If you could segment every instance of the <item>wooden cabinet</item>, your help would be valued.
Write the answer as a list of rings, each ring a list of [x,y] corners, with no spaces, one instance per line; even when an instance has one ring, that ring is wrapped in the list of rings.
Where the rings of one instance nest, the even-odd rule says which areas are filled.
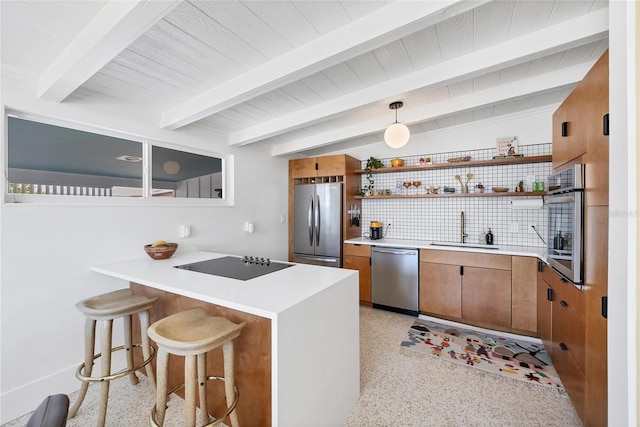
[[[422,312],[457,318],[462,318],[462,283],[459,265],[440,264],[429,262],[421,262],[420,269],[420,293],[419,310]]]
[[[371,245],[344,244],[344,260],[343,267],[347,269],[359,270],[359,295],[360,303],[364,305],[371,305]]]
[[[519,332],[525,331],[535,333],[537,328],[536,275],[536,259],[529,257],[514,257],[506,255],[422,249],[420,253],[420,303],[419,308],[422,313],[446,318],[480,326]]]
[[[511,271],[509,266],[509,270],[503,270],[488,268],[469,267],[463,266],[462,277],[462,317],[466,320],[483,324],[489,324],[507,328],[511,327]],[[502,257],[502,255],[494,255]]]
[[[343,155],[335,155],[333,156],[329,156],[310,158],[291,160],[290,163],[290,178],[305,178],[324,177],[346,175],[347,173],[347,156]],[[358,160],[357,167],[358,169],[361,163]],[[353,173],[354,169],[350,169],[349,173]]]
[[[608,292],[608,265],[607,261],[608,253],[608,206],[587,206],[585,213],[585,236],[584,240],[585,248],[584,272],[585,290],[585,320],[586,324],[585,343],[585,372],[586,376],[585,393],[585,415],[584,422],[585,426],[603,426],[607,424],[607,400],[608,396],[607,385],[607,337],[606,299]]]
[[[520,256],[512,256],[512,274],[511,278],[512,292],[512,299],[511,303],[512,309],[512,322],[510,327],[526,331],[537,332],[537,272],[538,262],[537,258]]]
[[[605,426],[607,422],[607,321],[603,314],[606,309],[606,299],[608,291],[608,263],[609,145],[608,137],[609,85],[609,53],[607,50],[553,115],[553,154],[552,165],[554,169],[569,163],[583,163],[585,167],[584,256],[584,287],[583,296],[584,312],[581,318],[584,325],[584,356],[571,352],[572,358],[567,357],[566,352],[558,353],[558,370],[573,373],[568,386],[572,400],[576,399],[576,407],[585,426]],[[569,122],[569,136],[573,128],[581,131],[578,143],[582,146],[570,152],[566,140],[558,133],[561,121]],[[579,386],[575,381],[579,371],[583,372],[583,381]],[[556,324],[556,319],[552,313],[552,325]],[[551,350],[556,357],[556,348]]]
[[[552,270],[549,266],[544,266],[538,277],[538,325],[540,336],[565,387],[580,418],[584,421],[585,417],[586,352],[585,299],[584,293]]]
[[[545,347],[550,356],[552,351],[552,332],[551,328],[552,322],[552,312],[553,290],[549,284],[544,280],[543,271],[543,265],[541,261],[539,261],[539,268],[537,274],[537,332]]]
[[[586,100],[584,108],[585,140],[588,146],[586,154],[582,157],[582,161],[585,165],[585,201],[587,206],[597,206],[608,205],[609,191],[609,137],[605,133],[608,122],[608,100],[609,96],[608,85],[608,50],[597,62],[581,83],[586,89],[590,95]]]
[[[553,115],[552,123],[553,129],[552,168],[556,169],[572,161],[580,162],[580,157],[593,150],[591,146],[594,140],[602,137],[604,116],[608,111],[608,50],[596,63],[585,77],[576,87],[556,111]]]

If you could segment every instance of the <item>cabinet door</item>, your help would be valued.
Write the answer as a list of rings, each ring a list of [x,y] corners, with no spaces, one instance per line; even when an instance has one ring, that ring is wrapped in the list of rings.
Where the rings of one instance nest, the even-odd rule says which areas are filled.
[[[585,118],[585,105],[588,93],[585,86],[581,81],[565,101],[566,115],[566,119],[568,126],[569,136],[564,139],[566,143],[566,160],[571,161],[587,152],[587,142],[585,137],[587,124]]]
[[[567,136],[563,136],[562,133],[563,123],[566,122],[566,108],[564,102],[554,113],[552,117],[552,168],[555,169],[567,162],[566,141]],[[567,123],[567,129],[569,126]]]
[[[345,155],[336,155],[332,156],[326,156],[320,157],[316,159],[318,165],[317,176],[337,176],[346,174],[346,160]]]
[[[462,316],[466,320],[505,327],[511,327],[511,271],[479,268],[464,266],[462,281]]]
[[[606,206],[588,206],[585,211],[585,288],[584,292],[585,300],[585,321],[586,325],[585,338],[585,371],[586,375],[585,396],[585,417],[588,421],[586,425],[607,425],[607,380],[607,319],[602,316],[602,298],[608,294],[608,266],[606,261],[608,252],[608,218]]]
[[[298,159],[289,161],[290,175],[291,178],[309,178],[316,177],[317,173],[316,168],[316,158],[308,158],[304,159]]]
[[[537,267],[538,263],[537,259],[532,257],[512,256],[512,328],[535,332],[537,331]]]
[[[609,98],[608,81],[609,77],[608,66],[608,50],[598,61],[583,80],[589,95],[586,101],[585,113],[586,138],[588,145],[588,154],[582,158],[585,165],[585,203],[589,206],[608,205],[609,191],[609,136],[604,134],[604,117],[609,111]]]
[[[443,264],[420,262],[420,291],[419,295],[420,301],[419,308],[421,312],[424,312],[459,318],[461,317],[461,285],[460,266]]]
[[[548,354],[551,355],[553,347],[552,342],[552,294],[553,290],[546,281],[544,281],[542,273],[538,273],[537,278],[537,332],[540,338],[543,342]]]
[[[345,269],[359,270],[359,298],[361,302],[367,303],[371,303],[371,273],[370,258],[368,257],[345,255],[343,265]]]

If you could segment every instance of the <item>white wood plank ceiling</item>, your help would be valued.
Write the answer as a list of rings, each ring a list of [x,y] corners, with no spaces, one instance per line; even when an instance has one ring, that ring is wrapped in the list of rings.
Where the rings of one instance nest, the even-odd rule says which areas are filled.
[[[560,103],[608,46],[608,2],[599,0],[525,1],[519,0],[481,1],[289,1],[178,1],[5,1],[0,2],[2,26],[2,73],[31,79],[41,97],[57,102],[116,103],[140,110],[157,119],[158,126],[178,132],[188,126],[201,126],[229,145],[266,147],[275,156],[308,156],[382,142],[383,131],[395,118],[388,105],[391,101],[404,101],[404,108],[398,111],[399,120],[409,125],[413,136],[455,125]]]

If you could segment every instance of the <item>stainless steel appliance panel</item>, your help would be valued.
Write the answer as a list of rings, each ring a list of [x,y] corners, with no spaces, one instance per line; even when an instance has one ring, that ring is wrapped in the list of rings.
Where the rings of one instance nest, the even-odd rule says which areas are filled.
[[[547,261],[550,266],[567,279],[576,284],[580,285],[583,281],[583,257],[584,185],[584,165],[578,164],[564,169],[554,174],[549,177],[549,193],[545,198],[545,203],[548,212]]]
[[[313,227],[315,219],[315,184],[306,184],[304,185],[298,185],[294,186],[294,229],[293,233],[294,241],[294,253],[298,253],[310,255],[315,255],[315,250],[314,229]]]
[[[316,208],[315,235],[316,246],[315,251],[315,255],[329,257],[340,257],[342,244],[341,234],[342,226],[341,214],[342,190],[342,184],[338,183],[327,183],[323,184],[316,184]]]
[[[377,247],[373,246],[372,251],[372,302],[375,307],[389,309],[409,314],[418,315],[418,303],[419,281],[418,274],[419,266],[418,249],[391,248]]]
[[[303,263],[338,267],[342,267],[342,188],[342,183],[323,183],[321,184],[303,184],[294,186],[294,261]]]

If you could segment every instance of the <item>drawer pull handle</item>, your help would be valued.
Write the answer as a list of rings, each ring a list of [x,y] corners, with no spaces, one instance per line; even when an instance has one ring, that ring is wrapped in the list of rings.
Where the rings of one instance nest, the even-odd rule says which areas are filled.
[[[565,351],[567,350],[567,346],[563,343],[561,342],[559,345],[562,350]]]
[[[561,282],[564,283],[568,283],[568,280],[564,278],[561,278]]]
[[[561,127],[561,133],[562,137],[567,137],[568,135],[568,122],[564,121],[566,122],[562,122]]]
[[[460,274],[461,276],[464,275],[464,266],[460,266]]]
[[[563,307],[568,307],[568,304],[563,300],[561,300],[560,303]]]
[[[553,290],[552,288],[548,288],[547,291],[547,300],[549,301],[553,301]]]

